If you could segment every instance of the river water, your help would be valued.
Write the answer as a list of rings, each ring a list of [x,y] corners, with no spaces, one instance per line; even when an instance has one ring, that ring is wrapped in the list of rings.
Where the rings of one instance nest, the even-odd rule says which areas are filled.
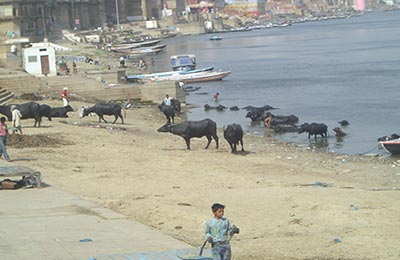
[[[296,24],[286,28],[278,28],[229,33],[222,33],[222,41],[209,41],[209,34],[171,38],[162,41],[167,44],[166,50],[155,58],[155,71],[170,71],[169,56],[179,54],[195,54],[197,58],[198,68],[213,66],[217,69],[232,70],[232,74],[222,81],[188,84],[201,87],[200,91],[189,93],[186,102],[197,107],[189,110],[188,120],[197,120],[210,118],[217,122],[218,127],[232,123],[238,123],[247,131],[261,135],[268,135],[303,146],[316,146],[325,151],[347,154],[355,154],[372,153],[385,154],[384,150],[378,149],[377,137],[400,132],[400,12],[376,12],[357,17]],[[316,122],[328,125],[329,136],[326,141],[309,139],[308,135],[295,133],[275,134],[265,129],[262,124],[254,125],[249,118],[245,118],[246,110],[218,112],[214,110],[204,111],[204,104],[215,105],[211,97],[217,92],[221,93],[219,103],[227,107],[236,106],[241,108],[248,105],[258,106],[269,105],[280,109],[270,111],[277,115],[288,115],[293,114],[299,117],[299,124]],[[350,121],[350,125],[341,129],[349,135],[339,141],[332,130],[342,120]]]

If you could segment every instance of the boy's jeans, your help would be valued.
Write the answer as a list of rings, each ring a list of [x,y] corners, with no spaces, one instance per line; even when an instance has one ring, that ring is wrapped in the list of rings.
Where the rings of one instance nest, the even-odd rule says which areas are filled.
[[[4,155],[4,157],[7,161],[9,160],[9,156],[6,150],[6,137],[4,136],[0,136],[0,156],[3,155]]]
[[[218,241],[217,243],[213,243],[212,252],[213,260],[231,260],[231,248],[229,242],[219,243]]]

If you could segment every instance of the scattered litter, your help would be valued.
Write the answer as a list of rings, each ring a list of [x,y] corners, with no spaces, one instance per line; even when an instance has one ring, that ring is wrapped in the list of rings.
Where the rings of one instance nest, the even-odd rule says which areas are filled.
[[[326,183],[318,181],[317,182],[310,184],[300,184],[300,186],[308,186],[323,187],[333,187],[335,186],[334,183]]]
[[[343,241],[341,239],[337,238],[335,238],[333,242],[336,243],[340,243]]]
[[[186,206],[191,206],[191,204],[189,203],[177,203],[177,205]]]
[[[78,241],[82,242],[92,242],[94,241],[90,238],[85,238]]]
[[[326,187],[329,185],[323,182],[318,181],[314,183],[313,186]]]
[[[358,207],[355,206],[351,204],[350,207],[351,210],[358,210]]]

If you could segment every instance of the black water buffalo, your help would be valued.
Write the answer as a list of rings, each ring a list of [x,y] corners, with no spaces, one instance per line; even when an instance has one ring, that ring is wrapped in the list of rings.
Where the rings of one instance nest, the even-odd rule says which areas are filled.
[[[237,106],[233,106],[229,108],[231,111],[237,111],[241,109]]]
[[[294,125],[274,125],[270,127],[277,133],[288,133],[297,132],[301,129],[298,126]]]
[[[228,108],[222,105],[215,106],[211,106],[207,104],[204,105],[204,110],[206,111],[211,110],[224,111],[224,109]]]
[[[277,109],[273,107],[268,105],[266,105],[262,107],[247,106],[242,109],[246,109],[248,112],[245,117],[247,117],[251,119],[253,121],[259,121],[264,120],[264,119],[266,116],[266,111],[273,109]]]
[[[158,107],[162,113],[163,111],[163,113],[167,119],[167,124],[171,124],[171,120],[173,124],[174,122],[174,117],[176,116],[180,116],[181,112],[181,104],[179,100],[175,99],[171,99],[171,106],[167,105],[164,104],[164,100]]]
[[[321,135],[322,138],[327,137],[327,131],[328,127],[325,124],[321,123],[315,123],[307,124],[309,123],[305,123],[300,126],[300,130],[297,132],[300,133],[307,132],[308,134],[308,139],[310,139],[310,135],[314,135],[315,139],[317,138],[317,135]]]
[[[175,113],[175,115],[178,115],[179,116],[181,112],[181,102],[177,99],[171,99],[171,105],[174,109]],[[165,105],[163,100],[159,106],[158,104],[158,108],[159,108],[161,112],[164,105],[165,107]]]
[[[90,113],[94,113],[98,115],[99,119],[99,123],[100,123],[102,119],[106,124],[107,122],[103,116],[106,115],[114,115],[115,119],[112,124],[113,124],[117,121],[118,117],[120,117],[122,122],[122,124],[124,124],[124,120],[121,112],[122,108],[119,104],[103,103],[98,103],[93,106],[88,108],[84,108],[82,112],[82,117],[88,116]]]
[[[50,106],[45,104],[41,104],[40,107],[40,116],[43,117],[47,117],[49,121],[53,121],[51,119],[51,108]]]
[[[265,111],[262,109],[253,109],[249,111],[248,111],[245,117],[248,118],[249,118],[253,121],[260,121],[264,119],[265,117]]]
[[[334,127],[336,128],[333,128],[334,133],[335,132],[336,137],[342,137],[347,135],[346,133],[342,131],[339,127]]]
[[[50,115],[52,117],[59,117],[64,118],[68,117],[67,113],[71,111],[74,111],[72,107],[70,105],[66,105],[68,106],[53,108],[51,108]]]
[[[265,117],[269,117],[270,116],[272,118],[270,124],[271,126],[278,125],[292,125],[298,122],[298,117],[294,115],[285,116],[281,115],[273,115],[273,114],[269,112],[265,112]]]
[[[15,104],[17,108],[21,113],[22,117],[21,119],[25,119],[32,118],[35,120],[34,127],[39,126],[40,128],[41,124],[40,106],[38,103],[32,102],[26,102],[28,103],[19,104]],[[6,105],[4,106],[0,106],[0,114],[4,114],[10,122],[12,119],[11,105]]]
[[[266,111],[275,109],[277,109],[273,107],[268,105],[265,105],[261,107],[255,107],[250,105],[242,108],[245,109],[248,111],[254,110],[253,109]]]
[[[237,145],[241,144],[241,151],[244,151],[243,144],[243,131],[240,125],[238,124],[231,124],[225,127],[224,128],[224,137],[229,144],[231,148],[231,152],[234,153],[238,152],[237,151]]]
[[[206,136],[208,140],[207,146],[204,148],[206,149],[208,148],[213,138],[216,143],[216,149],[218,149],[218,144],[217,127],[215,122],[210,119],[205,119],[200,121],[187,121],[174,125],[166,124],[158,129],[158,132],[169,132],[175,135],[182,136],[180,137],[184,138],[187,146],[187,149],[190,150],[190,139],[194,137],[199,138]]]
[[[341,126],[345,126],[349,125],[349,122],[347,120],[343,120],[338,122]]]
[[[175,110],[172,106],[167,105],[163,105],[165,106],[162,106],[161,110],[167,119],[167,124],[171,124],[172,121],[172,124],[174,124]]]

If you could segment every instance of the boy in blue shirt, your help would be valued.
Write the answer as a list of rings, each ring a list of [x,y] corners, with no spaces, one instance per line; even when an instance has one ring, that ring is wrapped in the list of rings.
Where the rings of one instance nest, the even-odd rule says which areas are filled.
[[[223,217],[224,215],[224,210],[225,206],[218,203],[214,203],[211,208],[214,216],[206,225],[206,231],[205,229],[206,236],[206,240],[212,244],[212,250],[213,260],[231,260],[231,255],[230,238],[228,238],[228,234],[231,238],[234,233],[239,233],[239,229],[234,226],[231,227],[229,220]]]

